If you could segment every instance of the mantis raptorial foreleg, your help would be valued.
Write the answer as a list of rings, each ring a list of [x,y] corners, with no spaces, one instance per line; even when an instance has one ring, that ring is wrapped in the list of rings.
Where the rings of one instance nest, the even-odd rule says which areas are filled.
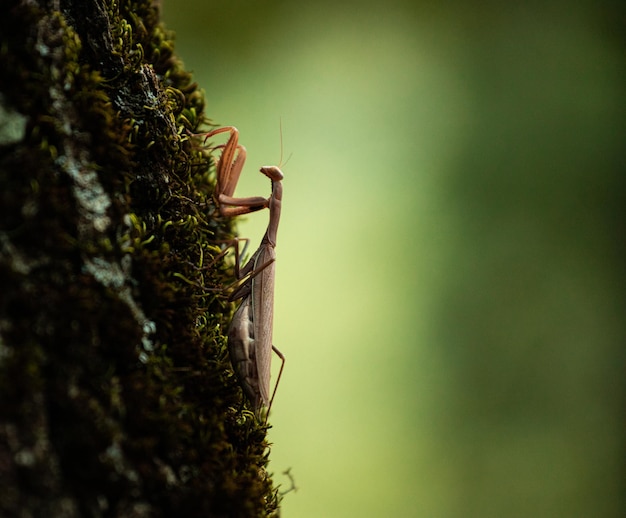
[[[223,150],[217,166],[217,182],[216,193],[221,215],[234,216],[269,208],[270,217],[268,227],[257,250],[244,266],[240,267],[238,243],[236,247],[236,275],[240,282],[231,295],[231,300],[242,300],[234,315],[228,330],[228,345],[232,363],[247,397],[251,403],[256,414],[259,418],[263,407],[267,407],[268,414],[284,367],[285,357],[272,343],[273,323],[276,239],[281,210],[283,173],[275,166],[261,167],[260,172],[271,180],[272,192],[268,198],[258,197],[235,198],[233,195],[245,161],[245,148],[238,144],[238,130],[233,127],[225,127],[208,132],[206,138],[225,132],[231,133],[227,143],[220,146]],[[270,371],[272,350],[280,357],[282,362],[275,388],[270,399]]]
[[[220,205],[220,213],[225,216],[233,216],[250,213],[267,207],[269,199],[261,197],[233,198],[234,191],[238,182],[246,157],[246,151],[244,146],[238,144],[238,130],[233,127],[222,127],[207,133],[205,137],[205,141],[212,136],[226,132],[231,132],[227,143],[216,147],[224,149],[217,165],[217,181],[216,188],[217,200]]]

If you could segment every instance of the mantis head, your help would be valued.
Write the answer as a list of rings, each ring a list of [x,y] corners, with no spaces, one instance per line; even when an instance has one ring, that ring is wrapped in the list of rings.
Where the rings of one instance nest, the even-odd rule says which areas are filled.
[[[271,181],[276,182],[280,182],[284,177],[282,171],[276,166],[264,166],[260,168],[260,172],[267,176]]]

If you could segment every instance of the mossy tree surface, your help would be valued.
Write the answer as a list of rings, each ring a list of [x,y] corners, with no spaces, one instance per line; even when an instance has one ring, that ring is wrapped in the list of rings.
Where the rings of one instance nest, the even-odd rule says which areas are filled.
[[[0,31],[0,516],[112,516],[266,516],[277,512],[278,494],[265,470],[268,452],[265,430],[245,407],[228,358],[223,334],[233,310],[222,287],[231,283],[233,272],[221,258],[219,244],[233,233],[229,221],[220,217],[213,200],[214,176],[208,151],[192,136],[204,121],[204,97],[173,53],[172,37],[159,25],[158,10],[150,1],[78,0],[3,1]]]

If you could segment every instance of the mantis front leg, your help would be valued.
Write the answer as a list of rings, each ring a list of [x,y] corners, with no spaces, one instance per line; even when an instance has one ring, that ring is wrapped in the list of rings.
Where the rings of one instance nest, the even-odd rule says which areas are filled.
[[[222,149],[222,153],[217,165],[217,172],[216,193],[221,215],[231,217],[257,211],[268,207],[269,200],[262,197],[233,198],[233,195],[244,165],[246,156],[245,146],[238,144],[238,131],[236,127],[228,126],[208,132],[205,137],[205,143],[208,138],[221,133],[230,132],[227,143],[216,147]]]

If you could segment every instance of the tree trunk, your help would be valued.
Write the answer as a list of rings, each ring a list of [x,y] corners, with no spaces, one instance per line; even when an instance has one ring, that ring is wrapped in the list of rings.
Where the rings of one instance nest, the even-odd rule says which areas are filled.
[[[76,0],[4,0],[0,20],[0,511],[2,517],[81,517],[266,516],[277,512],[279,497],[266,470],[268,451],[265,430],[244,407],[241,390],[233,375],[223,334],[233,310],[222,288],[233,280],[232,268],[224,267],[218,243],[233,235],[229,220],[220,217],[212,198],[214,183],[209,153],[193,135],[204,121],[204,97],[173,53],[172,37],[159,23],[158,9],[150,1]]]

